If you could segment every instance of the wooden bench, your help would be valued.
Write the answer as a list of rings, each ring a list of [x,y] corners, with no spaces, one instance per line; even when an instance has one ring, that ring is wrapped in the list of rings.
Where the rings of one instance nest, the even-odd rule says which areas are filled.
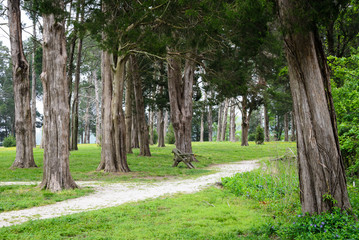
[[[181,162],[182,162],[186,164],[188,168],[192,169],[196,168],[192,165],[191,161],[192,162],[194,155],[193,153],[184,153],[177,149],[173,149],[172,152],[174,155],[174,162],[172,166],[173,167],[179,166],[177,165]]]

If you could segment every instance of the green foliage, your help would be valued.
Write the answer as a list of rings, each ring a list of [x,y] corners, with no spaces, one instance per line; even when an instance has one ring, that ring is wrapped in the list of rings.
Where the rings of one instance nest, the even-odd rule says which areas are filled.
[[[327,212],[319,215],[313,214],[315,215],[304,214],[306,215],[299,215],[295,218],[294,218],[292,223],[287,225],[277,232],[282,239],[358,239],[359,233],[359,223],[354,215],[344,212],[337,208],[336,208],[331,212]]]
[[[156,129],[153,129],[153,144],[156,144],[158,140],[158,134]]]
[[[299,201],[299,191],[298,187],[299,185],[296,166],[296,162],[286,158],[285,161],[277,161],[273,162],[269,161],[265,162],[263,168],[251,172],[239,173],[232,177],[223,178],[222,181],[224,187],[228,189],[237,196],[241,196],[249,199],[253,199],[260,202],[267,207],[278,214],[282,214],[285,212],[293,213],[300,206]]]
[[[174,130],[172,124],[170,124],[168,128],[167,134],[166,135],[165,140],[167,144],[173,144],[175,143],[175,139]]]
[[[89,188],[85,188],[70,190],[64,190],[59,192],[53,193],[47,190],[41,190],[35,185],[31,186],[11,185],[9,186],[0,186],[1,201],[0,202],[0,212],[7,211],[17,210],[39,206],[44,205],[51,204],[68,199],[80,197],[86,195],[93,192],[93,190]]]
[[[252,134],[254,133],[248,135],[248,141],[255,141],[256,137],[256,134]]]
[[[255,139],[256,144],[263,144],[264,142],[264,129],[260,127],[262,126],[257,126],[256,130]]]
[[[344,58],[340,58],[332,57],[328,58],[329,64],[332,71],[333,80],[332,83],[333,86],[332,91],[334,104],[337,116],[339,139],[343,156],[345,159],[346,167],[356,166],[356,162],[359,157],[359,115],[358,111],[359,107],[359,49],[354,51],[350,57]],[[359,168],[355,169],[351,169],[353,173],[358,173]]]
[[[15,147],[16,145],[16,140],[14,136],[10,135],[11,136],[6,137],[3,142],[3,146],[6,147]]]

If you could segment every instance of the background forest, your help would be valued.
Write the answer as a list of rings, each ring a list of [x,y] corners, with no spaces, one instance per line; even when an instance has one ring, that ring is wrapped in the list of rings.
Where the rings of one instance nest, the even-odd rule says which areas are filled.
[[[149,157],[167,145],[175,147],[185,153],[194,153],[193,162],[206,160],[192,148],[192,142],[218,142],[222,148],[227,141],[233,150],[237,144],[249,149],[250,142],[272,146],[273,142],[297,142],[299,178],[285,182],[289,177],[286,172],[282,183],[271,183],[277,189],[271,192],[266,184],[271,185],[270,171],[264,176],[265,184],[258,181],[258,171],[223,180],[223,185],[233,194],[254,199],[266,205],[268,197],[276,200],[267,206],[277,214],[282,210],[293,215],[300,200],[303,212],[318,213],[329,211],[341,215],[340,210],[357,209],[357,198],[348,198],[356,191],[347,186],[347,182],[355,182],[359,172],[359,0],[320,1],[252,0],[218,1],[164,0],[143,1],[77,0],[62,1],[34,0],[14,1],[0,4],[1,29],[9,40],[0,43],[0,144],[6,147],[16,146],[16,156],[11,169],[36,167],[37,145],[44,149],[43,178],[40,187],[54,192],[78,187],[70,174],[69,151],[76,155],[80,144],[95,143],[101,150],[101,156],[91,160],[93,169],[101,173],[127,173],[138,167],[127,163],[134,159],[133,152],[140,157]],[[301,232],[300,227],[282,228],[273,224],[264,231],[266,236],[276,232],[282,236]],[[287,168],[283,165],[275,166],[276,170],[297,173],[289,159]],[[303,197],[294,196],[296,191],[303,194],[303,188],[310,192],[303,195],[316,196],[306,202]],[[291,200],[284,202],[278,199],[289,193]],[[305,223],[309,230],[313,219],[308,216]],[[318,238],[335,236],[335,232],[328,236],[321,230]],[[254,181],[256,186],[244,183],[246,178]],[[76,171],[75,178],[88,179]],[[194,145],[202,155],[207,151]],[[314,159],[323,164],[312,165]],[[278,159],[285,161],[288,157],[288,150],[287,155]],[[168,174],[180,174],[172,169]],[[312,184],[304,183],[308,176]],[[357,224],[352,218],[347,223]],[[266,189],[268,195],[258,190]],[[92,172],[89,176],[97,178]]]

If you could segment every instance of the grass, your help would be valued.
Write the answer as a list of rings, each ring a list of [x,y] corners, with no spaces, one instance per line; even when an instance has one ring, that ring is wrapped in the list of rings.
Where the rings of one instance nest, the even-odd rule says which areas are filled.
[[[87,239],[223,239],[234,239],[245,236],[254,229],[259,228],[264,222],[271,221],[271,217],[262,213],[258,203],[252,200],[241,199],[226,191],[212,187],[199,193],[183,195],[179,194],[174,197],[163,197],[158,199],[128,204],[116,207],[46,220],[32,221],[19,225],[0,229],[0,236],[4,239]]]
[[[59,192],[54,193],[46,190],[40,190],[39,188],[35,188],[35,185],[19,186],[21,185],[13,185],[9,186],[0,186],[0,213],[5,211],[18,210],[32,207],[45,205],[54,203],[68,199],[80,197],[88,194],[93,192],[93,190],[89,188],[84,188],[72,190],[66,190]]]
[[[117,182],[120,181],[128,181],[151,180],[159,178],[180,177],[193,177],[209,173],[210,171],[203,168],[213,164],[272,157],[277,157],[283,155],[288,147],[295,148],[295,143],[273,142],[262,145],[257,145],[252,141],[248,147],[241,147],[240,143],[220,142],[209,142],[203,143],[193,142],[193,151],[200,163],[195,163],[196,169],[188,169],[182,164],[176,168],[172,168],[173,158],[171,151],[176,146],[172,145],[168,145],[164,148],[159,148],[156,146],[151,146],[152,157],[138,157],[139,150],[134,148],[134,154],[128,154],[128,162],[131,172],[114,174],[95,171],[100,161],[102,149],[93,144],[81,144],[78,151],[72,151],[70,157],[70,168],[72,176],[76,181],[83,180],[97,180]],[[38,148],[34,149],[34,159],[39,168],[25,169],[19,169],[11,170],[9,169],[15,157],[15,148],[0,148],[0,181],[41,181],[42,177],[43,157],[43,150]]]

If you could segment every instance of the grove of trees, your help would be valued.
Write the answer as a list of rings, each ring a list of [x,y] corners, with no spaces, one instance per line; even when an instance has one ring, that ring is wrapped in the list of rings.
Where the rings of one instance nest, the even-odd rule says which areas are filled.
[[[248,146],[249,141],[263,142],[255,138],[256,133],[264,136],[264,142],[276,140],[297,141],[301,201],[303,212],[318,213],[337,207],[350,210],[344,170],[349,169],[351,174],[359,174],[359,138],[358,118],[359,100],[358,61],[359,4],[357,0],[321,1],[297,0],[250,0],[218,1],[212,0],[190,1],[153,0],[149,1],[103,0],[29,0],[22,2],[18,0],[1,1],[1,17],[8,20],[11,52],[0,43],[0,140],[9,135],[16,136],[16,156],[12,168],[36,167],[33,156],[33,148],[35,141],[34,126],[42,127],[42,146],[44,150],[44,173],[41,187],[55,191],[77,187],[71,176],[69,168],[69,152],[77,150],[77,143],[89,143],[91,134],[96,137],[96,143],[101,146],[101,156],[97,170],[108,172],[130,172],[126,155],[132,153],[132,148],[140,148],[140,156],[151,162],[150,146],[157,143],[160,148],[173,134],[176,148],[186,153],[192,153],[192,141],[240,141],[242,146]],[[20,12],[26,12],[32,24],[32,39],[22,40],[23,25]],[[43,101],[43,116],[36,111],[36,98]]]

